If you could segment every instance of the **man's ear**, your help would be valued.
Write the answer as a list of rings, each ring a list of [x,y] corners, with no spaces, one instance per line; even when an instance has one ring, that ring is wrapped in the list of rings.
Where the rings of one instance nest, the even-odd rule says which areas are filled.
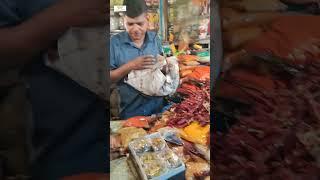
[[[122,17],[123,19],[124,27],[127,31],[127,17],[126,19],[127,16],[126,15]]]

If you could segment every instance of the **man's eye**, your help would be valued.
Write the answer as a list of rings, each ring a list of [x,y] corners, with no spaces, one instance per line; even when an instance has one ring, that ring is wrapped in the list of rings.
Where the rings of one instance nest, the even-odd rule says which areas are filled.
[[[128,23],[128,26],[132,26],[134,24],[132,23]]]
[[[143,23],[136,23],[140,26],[143,26]]]

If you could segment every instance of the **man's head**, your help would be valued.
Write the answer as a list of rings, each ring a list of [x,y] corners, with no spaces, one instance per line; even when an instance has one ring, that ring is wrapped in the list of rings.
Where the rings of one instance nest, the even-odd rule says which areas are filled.
[[[148,28],[148,23],[146,13],[147,7],[145,1],[146,0],[125,0],[123,5],[126,5],[126,14],[124,18],[124,21],[126,30],[133,41],[142,40],[145,36],[145,34]]]

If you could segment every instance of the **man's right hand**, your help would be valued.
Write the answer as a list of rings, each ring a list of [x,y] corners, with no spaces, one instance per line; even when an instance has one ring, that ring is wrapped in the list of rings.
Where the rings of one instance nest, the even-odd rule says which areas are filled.
[[[155,61],[153,56],[152,55],[148,55],[146,56],[140,56],[131,61],[128,62],[128,63],[130,70],[141,70],[150,68],[151,66],[155,64]]]
[[[60,12],[64,14],[65,18],[70,22],[70,26],[89,26],[102,25],[106,25],[108,21],[106,20],[110,17],[108,17],[109,3],[105,0],[61,0],[56,4],[57,9],[60,9]]]
[[[116,82],[123,78],[124,77],[133,70],[141,70],[151,68],[155,63],[154,57],[150,55],[146,55],[148,56],[140,56],[134,59],[114,70],[111,70],[110,75],[111,80],[112,82]]]

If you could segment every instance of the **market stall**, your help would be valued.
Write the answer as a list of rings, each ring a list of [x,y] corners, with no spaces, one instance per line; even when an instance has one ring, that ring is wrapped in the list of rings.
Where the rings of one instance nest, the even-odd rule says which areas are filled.
[[[178,77],[178,84],[169,85],[165,90],[151,91],[145,85],[135,87],[136,82],[132,80],[131,85],[145,94],[162,94],[166,100],[167,105],[160,114],[155,114],[148,116],[137,116],[126,119],[120,119],[116,116],[119,112],[117,100],[119,100],[117,93],[112,93],[111,101],[113,109],[110,125],[111,137],[110,135],[111,179],[115,178],[120,180],[133,179],[150,179],[155,178],[166,179],[170,178],[177,179],[192,179],[196,177],[201,178],[210,179],[210,68],[209,15],[209,1],[171,1],[162,0],[158,1],[148,1],[147,5],[150,5],[150,11],[157,12],[157,15],[150,15],[149,22],[154,29],[149,29],[157,32],[162,42],[162,56],[157,57],[158,63],[166,62],[173,67],[168,73],[159,71],[170,76],[173,82]],[[191,12],[188,18],[197,14],[202,18],[193,19],[192,23],[187,23],[180,11],[192,5],[199,8],[195,11]],[[139,79],[139,71],[132,76],[128,75],[128,82],[130,79]],[[142,79],[151,78],[157,76],[150,73]],[[155,78],[154,81],[160,81],[160,79]],[[186,31],[179,31],[184,28]],[[159,23],[154,23],[156,19]],[[174,67],[178,67],[176,72]],[[112,89],[117,89],[115,85]]]
[[[215,179],[318,179],[320,166],[319,156],[320,98],[319,93],[320,89],[319,72],[320,48],[319,43],[320,35],[319,16],[312,15],[316,9],[309,10],[317,3],[297,1],[282,1],[272,0],[266,1],[246,0],[244,1],[222,1],[221,7],[224,47],[223,71],[220,78],[216,84],[214,93],[215,101],[215,141],[213,142],[214,152],[213,160],[215,164],[214,175]]]

